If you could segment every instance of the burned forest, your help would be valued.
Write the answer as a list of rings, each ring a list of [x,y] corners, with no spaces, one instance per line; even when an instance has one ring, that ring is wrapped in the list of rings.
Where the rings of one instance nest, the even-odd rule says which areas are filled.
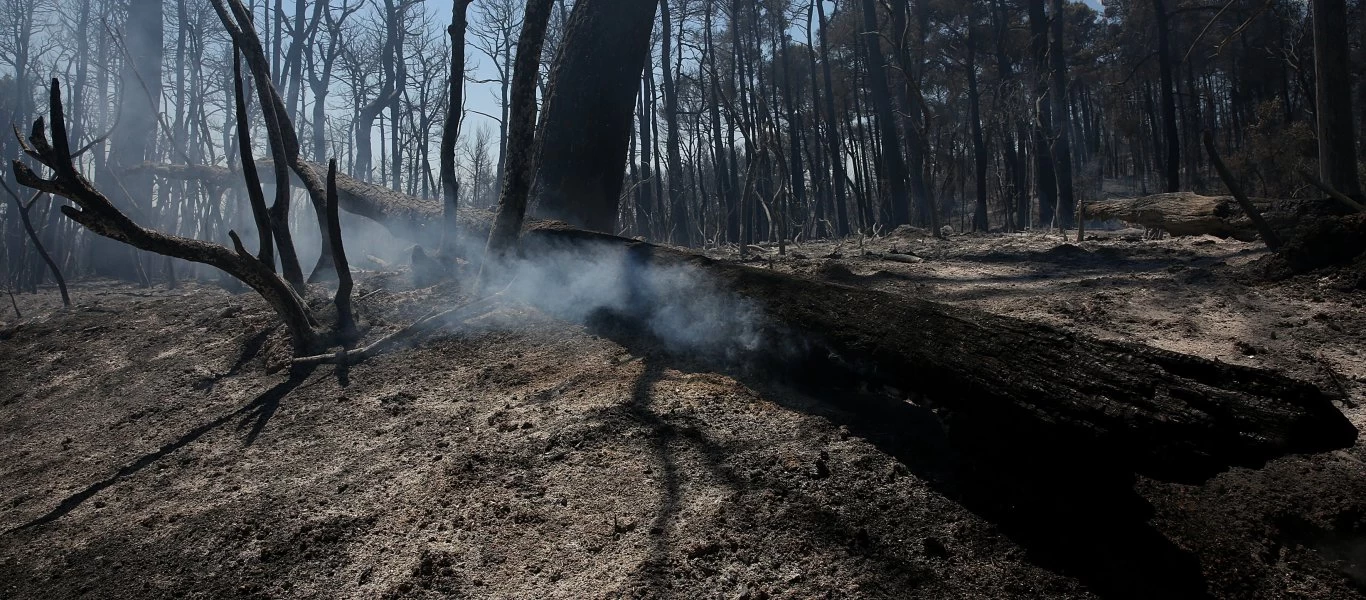
[[[0,598],[1327,598],[1366,598],[1366,99],[1366,2],[1344,0],[0,0],[0,276]]]

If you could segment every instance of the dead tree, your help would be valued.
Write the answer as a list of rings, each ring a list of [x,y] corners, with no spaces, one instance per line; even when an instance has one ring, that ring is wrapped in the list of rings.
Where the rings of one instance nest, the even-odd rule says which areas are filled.
[[[18,195],[4,180],[0,178],[0,184],[13,200],[24,229],[42,259],[46,264],[51,272],[57,284],[65,307],[70,307],[71,303],[65,281],[60,269],[43,245],[31,222],[29,212],[33,205],[40,199],[41,193],[35,195],[27,204],[23,203]]]
[[[332,159],[329,164],[327,184],[327,219],[328,225],[327,234],[333,249],[333,254],[338,276],[338,287],[334,297],[334,302],[338,313],[337,322],[337,330],[348,344],[355,332],[355,322],[352,309],[351,298],[353,283],[342,239],[339,216],[336,180],[337,170],[336,160]]]
[[[22,185],[71,200],[76,206],[61,206],[62,213],[96,234],[154,253],[217,267],[257,291],[277,313],[289,331],[295,353],[300,355],[316,351],[323,347],[323,339],[307,306],[290,285],[244,248],[236,232],[230,232],[236,251],[217,244],[163,233],[140,226],[113,205],[74,165],[68,139],[59,83],[53,78],[50,94],[52,136],[49,142],[45,121],[40,117],[35,123],[27,144],[22,143],[24,152],[53,171],[51,178],[43,178],[21,161],[14,161],[15,176]]]
[[[628,162],[628,142],[631,137],[632,114],[644,70],[657,3],[646,0],[576,0],[548,81],[553,97],[544,105],[538,128],[538,145],[541,155],[556,159],[538,161],[533,190],[535,212],[595,231],[618,232],[618,201],[622,186],[622,165]],[[592,121],[594,135],[583,135],[584,123]],[[652,185],[646,184],[637,187],[638,194],[648,194]],[[648,160],[641,166],[647,170],[642,177],[650,180]],[[639,234],[646,235],[648,227],[636,227]],[[641,130],[642,139],[650,134],[647,126]],[[649,111],[643,102],[640,110]]]
[[[326,191],[324,181],[312,164],[302,160],[297,134],[284,103],[271,80],[268,61],[259,38],[253,28],[251,13],[239,0],[211,0],[211,4],[236,46],[240,49],[252,73],[265,119],[266,128],[274,149],[277,143],[281,153],[276,162],[282,160],[298,176],[307,191],[315,211],[320,231],[326,231]],[[335,273],[330,242],[324,235],[321,245],[321,254],[308,280],[317,281]],[[283,169],[276,166],[277,176]]]
[[[538,75],[542,44],[553,0],[530,0],[527,5],[521,33],[517,45],[509,112],[508,159],[499,206],[488,240],[486,257],[497,259],[515,244],[524,219],[531,182],[535,169],[536,147],[536,79]]]
[[[1358,432],[1333,404],[1330,396],[1312,385],[1265,370],[1227,364],[1132,343],[1103,340],[1064,331],[1052,326],[888,293],[834,284],[728,263],[637,241],[542,222],[530,224],[522,235],[522,253],[530,262],[553,257],[561,264],[574,264],[568,257],[580,252],[585,261],[622,260],[638,269],[691,269],[723,291],[760,306],[773,345],[760,343],[753,360],[765,362],[764,373],[786,370],[827,384],[842,376],[857,384],[880,383],[895,387],[921,402],[944,410],[950,423],[970,421],[1002,436],[1002,448],[1019,443],[1048,447],[1168,480],[1198,481],[1233,465],[1254,466],[1289,452],[1313,452],[1352,446]],[[644,289],[632,312],[619,317],[648,323],[654,301]],[[794,348],[792,356],[772,356],[774,347]]]
[[[1088,203],[1084,207],[1084,217],[1089,219],[1118,220],[1165,232],[1173,236],[1192,236],[1205,235],[1249,241],[1257,239],[1260,231],[1237,200],[1231,196],[1205,196],[1187,192],[1150,195],[1136,198],[1112,199]],[[1293,202],[1250,197],[1249,202],[1274,231],[1285,234],[1293,230],[1298,220],[1290,206]]]
[[[407,195],[339,172],[336,178],[340,209],[371,220],[387,228],[392,235],[424,244],[440,239],[434,226],[442,220],[442,205],[438,202]],[[210,165],[184,165],[161,163],[145,163],[132,168],[136,170],[147,170],[162,178],[199,180],[219,188],[235,188],[241,186],[240,178],[227,168]],[[326,172],[326,165],[304,161],[310,168],[318,172]],[[256,161],[257,169],[268,170],[274,167],[272,161]]]
[[[719,261],[634,240],[572,228],[561,222],[530,222],[521,232],[519,256],[530,262],[550,260],[573,267],[576,254],[588,265],[620,260],[636,269],[687,269],[704,277],[724,294],[732,294],[760,308],[762,329],[774,339],[748,358],[765,364],[765,373],[784,369],[828,383],[840,377],[892,386],[929,405],[943,409],[950,424],[969,422],[1001,437],[998,443],[1042,446],[1168,480],[1199,481],[1233,465],[1254,467],[1280,455],[1348,447],[1356,441],[1357,429],[1332,405],[1332,397],[1314,386],[1267,370],[1237,366],[1131,343],[1095,339],[1043,324],[881,292],[818,281]],[[626,314],[616,315],[625,322],[648,323],[651,309],[664,301],[645,288]],[[474,236],[491,228],[492,216],[479,210],[461,213],[461,228]],[[765,355],[763,348],[792,348],[789,354]]]
[[[586,261],[620,256],[644,268],[693,268],[726,292],[737,294],[761,306],[767,328],[801,350],[802,356],[787,358],[813,374],[846,370],[862,380],[883,382],[978,423],[990,423],[1019,443],[1044,444],[1073,453],[1089,453],[1146,474],[1176,480],[1199,480],[1232,465],[1254,466],[1285,453],[1319,451],[1352,445],[1357,432],[1318,388],[1265,370],[1240,367],[1134,344],[1085,337],[1040,324],[957,307],[725,263],[649,244],[544,221],[527,224],[521,232],[520,254],[526,261],[565,260],[566,253],[582,252]],[[390,190],[337,176],[339,192],[349,189],[351,205],[368,214],[399,214],[382,207],[393,195]],[[494,219],[487,212],[471,210],[460,213],[460,228],[473,237],[490,231]],[[351,361],[397,347],[412,335],[402,333],[367,347]],[[1236,202],[1172,196],[1163,204],[1178,207],[1200,199],[1211,214]],[[425,331],[450,319],[436,315],[409,328]],[[306,363],[335,362],[335,358],[313,357]],[[422,203],[409,197],[402,210]],[[1087,205],[1088,213],[1107,204]],[[428,202],[431,215],[440,208]],[[649,315],[624,315],[645,320]]]
[[[272,216],[265,203],[258,172],[253,155],[250,138],[250,128],[241,74],[240,52],[234,51],[234,91],[236,128],[243,175],[250,205],[258,232],[258,259],[273,271],[274,263],[273,236],[280,232],[272,232]],[[285,237],[281,241],[281,254],[286,264],[285,270],[287,279],[291,279],[291,270],[289,266],[292,262],[292,272],[298,275],[297,279],[293,279],[289,282],[299,288],[304,284],[287,226],[287,218],[277,213],[274,220],[284,222],[283,233]],[[284,206],[276,206],[280,211],[287,211],[287,201]]]
[[[1278,250],[1282,243],[1278,234],[1270,226],[1262,216],[1260,212],[1247,197],[1238,181],[1219,156],[1214,140],[1213,135],[1208,129],[1203,132],[1203,143],[1210,158],[1218,174],[1247,217],[1257,229],[1265,244],[1273,251]]]
[[[1348,29],[1347,4],[1344,0],[1312,0],[1311,4],[1314,49],[1315,89],[1320,179],[1344,195],[1359,200],[1365,199],[1357,172],[1358,168],[1351,94],[1352,85],[1350,47],[1347,34]]]
[[[909,195],[906,187],[907,171],[901,150],[901,143],[896,131],[893,107],[891,103],[886,73],[880,45],[881,41],[878,30],[876,3],[872,0],[863,0],[861,5],[863,10],[862,19],[863,30],[861,34],[867,46],[869,87],[876,114],[882,146],[882,169],[887,182],[891,206],[891,224],[895,226],[909,223]]]
[[[456,235],[456,216],[458,209],[459,185],[456,175],[455,149],[459,137],[463,105],[463,95],[465,60],[465,39],[467,27],[467,10],[472,0],[456,0],[452,7],[452,21],[448,29],[451,45],[451,60],[448,87],[448,95],[439,153],[440,169],[440,181],[443,199],[443,221],[441,255],[448,256],[453,252]]]

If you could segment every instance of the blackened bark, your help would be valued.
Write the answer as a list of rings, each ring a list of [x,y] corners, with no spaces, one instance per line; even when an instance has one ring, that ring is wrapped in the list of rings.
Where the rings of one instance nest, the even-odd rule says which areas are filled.
[[[344,338],[349,340],[355,333],[355,322],[352,309],[351,298],[353,283],[342,239],[338,206],[339,205],[336,181],[336,159],[332,159],[329,164],[327,184],[327,233],[334,249],[333,256],[337,270],[338,288],[334,297],[334,303],[338,313],[337,328]]]
[[[35,249],[49,269],[58,286],[64,307],[70,307],[71,303],[65,281],[60,269],[43,244],[33,226],[29,214],[34,202],[38,200],[41,193],[33,198],[28,205],[24,205],[15,191],[6,183],[0,180],[0,184],[12,199],[20,220],[24,229]]]
[[[973,231],[988,232],[989,226],[986,182],[988,177],[986,173],[988,156],[982,128],[980,110],[980,97],[976,59],[977,55],[977,43],[974,10],[969,6],[967,20],[967,58],[966,69],[968,81],[969,117],[973,147],[975,193],[976,201],[973,218]]]
[[[828,23],[824,10],[824,1],[814,0],[820,24],[819,32],[820,50],[824,88],[824,113],[826,132],[826,140],[833,170],[836,222],[836,232],[839,237],[847,236],[851,230],[849,222],[846,183],[847,178],[845,160],[845,156],[841,149],[841,137],[839,123],[836,115],[832,82],[832,70],[828,50],[827,32]]]
[[[926,142],[919,125],[923,119],[921,88],[923,68],[921,62],[913,60],[912,45],[907,38],[910,31],[908,24],[909,0],[899,0],[891,5],[894,45],[902,72],[904,84],[900,95],[904,100],[901,110],[901,117],[906,138],[906,154],[910,193],[916,208],[916,223],[938,230],[938,217],[926,178],[925,167]],[[926,31],[928,27],[928,8],[925,0],[920,0],[916,8],[917,25],[915,50],[923,57]]]
[[[258,36],[251,24],[251,13],[239,0],[211,0],[211,4],[250,68],[254,78],[273,152],[280,151],[282,160],[298,177],[308,192],[320,232],[326,230],[325,213],[326,193],[324,181],[314,166],[300,159],[299,139],[281,98],[270,77],[267,59]],[[323,235],[320,256],[308,280],[315,281],[331,276],[334,271],[330,241]]]
[[[682,187],[683,176],[680,152],[680,131],[678,121],[678,102],[672,60],[672,21],[668,0],[659,0],[661,15],[661,66],[663,90],[665,101],[666,142],[667,194],[669,209],[668,240],[675,245],[692,246],[691,234]]]
[[[272,220],[265,202],[250,139],[250,126],[242,80],[240,54],[234,50],[234,102],[237,136],[242,169],[249,202],[258,232],[258,259],[273,272],[275,265]],[[298,278],[289,282],[297,287],[303,286],[302,276],[298,266],[297,257],[292,257],[294,272]],[[292,242],[289,249],[282,246],[282,255],[293,254]],[[288,236],[288,228],[283,230]]]
[[[166,234],[139,226],[118,209],[77,170],[72,161],[59,85],[55,78],[52,82],[50,97],[52,135],[49,142],[44,121],[40,118],[34,125],[26,153],[54,171],[51,180],[40,177],[22,161],[13,161],[16,176],[22,185],[67,198],[77,206],[62,206],[63,214],[95,233],[145,251],[217,267],[253,288],[274,308],[290,332],[296,356],[318,351],[320,339],[314,328],[314,321],[306,306],[289,285],[243,248],[236,232],[229,232],[237,251],[216,244]]]
[[[1157,26],[1158,57],[1160,78],[1160,99],[1163,123],[1163,132],[1166,148],[1163,172],[1166,193],[1180,191],[1180,142],[1173,77],[1173,65],[1170,52],[1169,16],[1166,6],[1166,0],[1152,0]]]
[[[1358,165],[1355,144],[1351,92],[1352,85],[1350,51],[1347,36],[1347,13],[1345,0],[1312,0],[1315,62],[1315,100],[1317,108],[1319,165],[1320,179],[1340,192],[1359,201],[1363,200],[1363,192],[1357,171]]]
[[[1210,159],[1214,165],[1218,174],[1247,217],[1251,220],[1264,242],[1270,250],[1277,251],[1281,245],[1281,241],[1278,235],[1262,216],[1260,212],[1252,203],[1243,190],[1241,185],[1219,156],[1214,141],[1212,133],[1207,129],[1203,135],[1203,142]]]
[[[651,160],[653,156],[652,129],[652,121],[649,100],[646,96],[648,89],[642,80],[638,94],[639,99],[637,108],[638,114],[640,177],[636,184],[635,203],[636,235],[648,238],[651,234],[652,216],[654,212],[654,172],[651,167]]]
[[[1057,183],[1052,159],[1051,142],[1053,124],[1049,94],[1048,35],[1048,24],[1044,8],[1044,0],[1029,0],[1028,5],[1031,39],[1031,49],[1035,75],[1034,98],[1034,122],[1032,130],[1036,196],[1039,204],[1039,224],[1047,228],[1053,220],[1057,199]]]
[[[644,243],[545,223],[532,223],[522,237],[527,260],[554,254],[561,261],[579,251],[590,261],[614,254],[642,268],[689,269],[704,276],[721,289],[761,308],[767,336],[795,333],[802,341],[795,356],[773,357],[770,344],[761,344],[766,374],[783,367],[827,385],[843,376],[853,385],[881,382],[914,394],[942,410],[950,427],[965,427],[1007,437],[1003,444],[1028,443],[1070,454],[1087,454],[1104,463],[1165,480],[1199,482],[1233,465],[1254,466],[1290,452],[1314,452],[1352,446],[1358,433],[1325,393],[1313,385],[1261,369],[1235,366],[1140,345],[1081,336],[1047,325],[880,292],[821,282],[762,269],[724,263]],[[624,323],[647,319],[653,303],[646,300],[632,313],[621,314]]]
[[[876,111],[882,143],[881,154],[882,175],[888,188],[887,192],[891,210],[889,225],[893,227],[910,222],[906,166],[902,156],[891,103],[886,73],[886,66],[881,49],[875,0],[862,0],[863,14],[863,37],[867,49],[870,95]]]
[[[1052,120],[1055,128],[1055,136],[1051,146],[1058,196],[1058,224],[1061,229],[1071,228],[1075,211],[1070,136],[1069,96],[1067,88],[1067,69],[1064,42],[1065,20],[1063,12],[1063,0],[1052,0],[1052,39],[1050,48]]]
[[[795,102],[791,84],[792,74],[789,49],[790,41],[787,34],[775,31],[776,35],[781,36],[781,59],[783,63],[783,72],[782,91],[784,104],[787,108],[789,165],[786,169],[789,179],[789,193],[783,196],[782,205],[777,209],[780,214],[780,253],[785,253],[784,245],[791,225],[790,207],[793,202],[798,206],[804,207],[807,203],[805,170],[802,159],[803,121]]]
[[[527,201],[538,157],[536,135],[536,83],[542,46],[553,0],[529,0],[518,41],[513,71],[509,113],[508,161],[499,206],[489,235],[485,258],[499,260],[515,245],[525,216]]]
[[[439,152],[441,186],[443,198],[443,225],[441,255],[448,256],[453,252],[456,236],[456,217],[458,210],[459,184],[456,176],[455,153],[460,129],[463,106],[464,65],[465,57],[464,47],[467,24],[467,10],[472,0],[454,0],[452,7],[452,21],[447,30],[451,45],[451,62],[447,93],[447,102]]]
[[[728,152],[723,140],[720,115],[721,93],[719,84],[720,74],[716,65],[716,51],[713,43],[712,26],[712,12],[715,8],[715,0],[708,0],[704,17],[704,40],[710,72],[708,94],[710,121],[713,146],[712,151],[718,186],[719,205],[724,225],[719,232],[721,241],[737,242],[739,238],[739,223],[735,197],[736,193]],[[731,124],[733,132],[733,118]]]
[[[635,100],[648,54],[650,32],[657,4],[646,0],[579,0],[574,4],[561,47],[555,59],[539,131],[541,160],[534,187],[537,213],[592,230],[613,233],[617,232],[618,204]],[[650,146],[643,141],[641,147],[648,163]],[[585,128],[591,129],[594,135],[584,135]]]

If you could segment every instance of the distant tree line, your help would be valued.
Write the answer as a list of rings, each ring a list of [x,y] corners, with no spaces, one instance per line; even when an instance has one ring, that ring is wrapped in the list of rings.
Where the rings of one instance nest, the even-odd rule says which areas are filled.
[[[1272,197],[1316,196],[1299,172],[1309,170],[1343,193],[1360,199],[1366,99],[1366,15],[1359,0],[1107,0],[1103,13],[1082,2],[1058,0],[664,0],[553,0],[536,81],[541,167],[532,183],[530,211],[594,229],[690,246],[738,245],[888,231],[900,225],[985,231],[1075,226],[1077,204],[1119,194],[1222,189],[1200,141],[1207,129],[1250,194]],[[75,161],[133,220],[172,234],[226,243],[228,230],[255,231],[245,193],[138,169],[145,162],[242,168],[234,93],[234,46],[206,0],[0,0],[0,116],[23,129],[44,110],[48,77],[64,79],[71,144],[83,150]],[[449,117],[451,56],[483,65],[499,100],[492,127],[465,127],[452,147],[454,207],[490,208],[501,194],[507,166],[513,65],[526,4],[512,0],[454,0],[469,22],[463,52],[452,53],[448,4],[415,0],[263,0],[248,4],[287,117],[297,126],[301,157],[319,163],[336,156],[340,172],[412,196],[441,197],[440,144]],[[100,240],[60,214],[57,200],[24,194],[6,167],[4,180],[15,193],[2,207],[6,282],[14,289],[32,289],[48,272],[23,229],[23,212],[62,271],[175,282],[175,263]],[[257,158],[276,156],[261,106],[247,113]],[[283,222],[326,230],[310,211],[293,211]],[[13,136],[1,135],[0,151],[7,159],[20,156]]]

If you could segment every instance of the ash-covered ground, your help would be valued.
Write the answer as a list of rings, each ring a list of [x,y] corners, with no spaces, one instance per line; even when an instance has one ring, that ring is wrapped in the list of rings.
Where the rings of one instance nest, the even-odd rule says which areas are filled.
[[[323,365],[302,376],[266,372],[288,349],[272,311],[252,294],[234,295],[208,284],[148,289],[106,282],[73,285],[74,309],[61,310],[55,289],[16,296],[23,319],[7,311],[0,326],[0,597],[11,598],[541,598],[905,598],[1091,597],[1356,598],[1366,595],[1366,447],[1279,459],[1260,469],[1234,469],[1198,486],[1150,481],[1030,480],[1030,470],[1001,470],[987,457],[960,458],[928,409],[891,422],[849,412],[849,396],[883,391],[798,389],[759,373],[719,371],[658,347],[555,318],[510,298],[450,333],[343,370]],[[1106,232],[1080,245],[1042,234],[930,237],[905,229],[886,238],[793,245],[785,257],[764,251],[749,264],[1037,320],[1099,337],[1131,340],[1229,362],[1276,369],[1344,394],[1343,412],[1360,428],[1366,427],[1365,298],[1347,271],[1268,283],[1255,280],[1258,245],[1210,238],[1146,240],[1136,231]],[[402,271],[359,275],[357,309],[375,333],[396,329],[440,304],[460,301],[444,287],[415,289]]]

